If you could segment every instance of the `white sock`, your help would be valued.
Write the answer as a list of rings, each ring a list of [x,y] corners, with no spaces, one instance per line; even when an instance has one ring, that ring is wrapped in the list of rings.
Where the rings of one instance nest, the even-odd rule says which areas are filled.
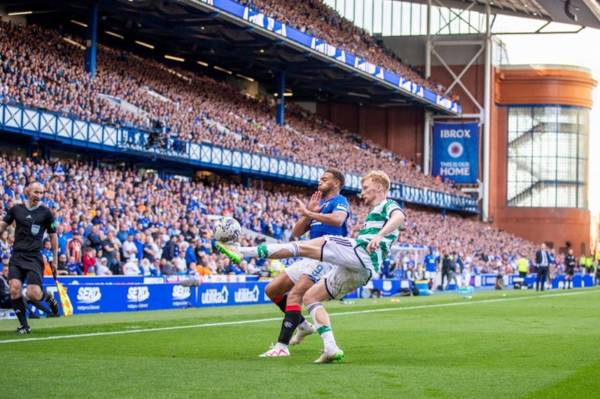
[[[332,331],[330,327],[321,327],[321,329],[330,328],[327,331],[320,333],[320,335],[324,343],[325,348],[326,352],[332,352],[337,351],[338,348]]]
[[[282,250],[286,250],[290,252],[291,255],[283,256],[286,257],[294,257],[298,256],[299,249],[296,243],[286,243],[282,244],[262,244],[255,247],[241,247],[237,250],[246,257],[252,257],[267,258],[273,255]]]
[[[257,247],[240,247],[236,249],[245,257],[258,257]]]
[[[322,307],[321,303],[317,302],[307,306],[314,324],[314,326],[324,342],[325,352],[332,352],[338,349],[331,327],[332,326],[324,326],[319,324],[316,317],[316,313],[318,309]]]

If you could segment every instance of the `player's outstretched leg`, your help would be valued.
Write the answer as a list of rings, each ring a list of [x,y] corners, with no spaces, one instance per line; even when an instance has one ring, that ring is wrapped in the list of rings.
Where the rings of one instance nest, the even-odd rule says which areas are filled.
[[[239,263],[245,257],[265,258],[274,259],[280,259],[294,257],[303,257],[320,260],[322,247],[325,241],[323,237],[307,241],[276,244],[262,244],[255,247],[236,247],[219,242],[216,243],[217,250],[230,258],[233,263]]]
[[[344,357],[344,352],[338,347],[334,337],[329,316],[324,307],[322,306],[321,301],[331,299],[325,286],[327,280],[323,279],[306,292],[304,296],[304,303],[310,313],[317,331],[323,340],[324,348],[320,357],[314,363],[329,363],[342,361]]]

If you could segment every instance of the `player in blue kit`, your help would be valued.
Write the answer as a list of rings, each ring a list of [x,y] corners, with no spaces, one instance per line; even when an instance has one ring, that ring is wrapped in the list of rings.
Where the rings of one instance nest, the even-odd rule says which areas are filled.
[[[306,258],[301,258],[288,267],[285,271],[267,285],[266,292],[269,297],[285,314],[277,343],[260,357],[281,357],[290,355],[288,345],[299,344],[307,335],[312,334],[315,330],[313,326],[305,320],[301,314],[301,307],[303,294],[336,266],[328,263]],[[306,207],[298,200],[300,218],[293,227],[292,236],[299,237],[308,232],[311,239],[327,235],[334,236],[347,236],[348,232],[347,225],[350,209],[348,201],[340,192],[345,182],[344,174],[336,169],[327,169],[320,178],[318,189],[312,196]],[[292,336],[297,327],[296,335]]]

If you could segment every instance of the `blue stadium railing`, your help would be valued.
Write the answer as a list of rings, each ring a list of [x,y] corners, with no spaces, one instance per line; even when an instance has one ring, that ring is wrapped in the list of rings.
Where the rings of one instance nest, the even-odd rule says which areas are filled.
[[[162,144],[153,144],[152,138],[161,134],[132,127],[118,127],[83,121],[73,117],[27,107],[17,104],[0,104],[0,127],[4,132],[23,134],[36,138],[87,149],[95,149],[109,152],[150,157],[159,156],[164,159],[189,164],[195,167],[238,173],[244,173],[252,176],[277,179],[291,183],[316,184],[324,169],[318,166],[310,166],[279,158],[227,149],[210,144],[193,143],[171,138]],[[391,188],[390,197],[397,200],[427,206],[472,213],[479,213],[475,200],[468,198],[422,188],[393,183]],[[347,174],[347,190],[353,192],[360,191],[360,177],[355,174]]]

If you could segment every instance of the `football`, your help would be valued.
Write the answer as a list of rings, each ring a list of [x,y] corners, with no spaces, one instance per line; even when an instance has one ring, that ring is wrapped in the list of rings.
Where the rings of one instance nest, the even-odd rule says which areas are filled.
[[[220,219],[215,223],[215,227],[214,234],[216,240],[222,242],[235,242],[239,240],[241,233],[241,227],[238,221],[231,217],[225,217]]]

